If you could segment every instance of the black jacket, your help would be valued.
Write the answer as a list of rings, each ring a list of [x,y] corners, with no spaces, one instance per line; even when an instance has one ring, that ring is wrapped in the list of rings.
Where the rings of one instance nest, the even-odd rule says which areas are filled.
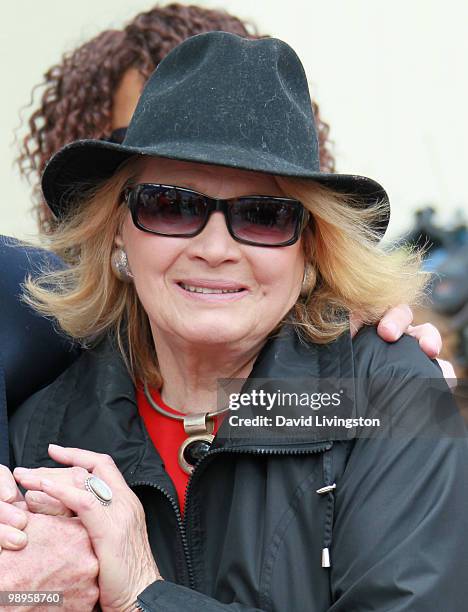
[[[468,602],[468,447],[463,423],[448,393],[442,405],[434,405],[434,383],[444,386],[438,367],[423,355],[414,339],[406,337],[391,346],[380,340],[372,328],[366,328],[352,342],[347,334],[328,346],[301,343],[293,331],[269,341],[258,358],[251,376],[259,378],[336,377],[353,381],[355,413],[365,415],[371,404],[383,415],[392,411],[392,437],[368,438],[344,435],[334,440],[318,434],[312,441],[285,435],[274,440],[250,438],[217,437],[209,454],[197,465],[187,490],[185,516],[181,520],[176,493],[139,417],[133,387],[118,354],[106,342],[84,354],[52,384],[29,399],[14,416],[11,428],[12,449],[16,464],[31,467],[56,464],[46,455],[49,441],[111,454],[131,488],[139,495],[144,507],[152,550],[164,581],[155,582],[138,596],[144,610],[198,612],[358,612],[371,611],[418,612],[428,611],[463,612]],[[322,549],[330,549],[332,567],[322,567]],[[437,435],[420,436],[428,421],[436,425]],[[317,490],[334,483],[337,488],[321,495]]]

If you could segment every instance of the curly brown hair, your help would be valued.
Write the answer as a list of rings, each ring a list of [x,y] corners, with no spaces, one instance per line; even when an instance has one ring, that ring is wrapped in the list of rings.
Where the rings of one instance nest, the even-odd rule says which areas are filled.
[[[61,63],[54,65],[45,73],[43,82],[34,88],[33,93],[38,89],[42,91],[38,106],[32,113],[27,121],[28,132],[20,141],[20,151],[17,161],[20,171],[33,185],[33,210],[41,232],[48,233],[54,230],[53,217],[41,197],[39,179],[48,160],[59,148],[72,141],[85,138],[107,138],[112,130],[111,123],[114,94],[125,72],[130,68],[136,68],[146,80],[166,54],[188,37],[211,30],[222,30],[250,38],[263,38],[253,26],[224,11],[214,10],[174,3],[166,6],[157,6],[150,10],[139,14],[121,30],[106,30],[75,50],[63,55]],[[320,148],[320,161],[322,170],[334,172],[335,162],[329,139],[329,126],[321,119],[317,103],[312,102],[317,125]]]

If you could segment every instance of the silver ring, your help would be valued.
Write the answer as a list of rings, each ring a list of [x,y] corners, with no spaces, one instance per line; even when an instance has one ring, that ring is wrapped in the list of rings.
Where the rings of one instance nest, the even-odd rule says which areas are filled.
[[[111,503],[113,495],[111,490],[107,484],[101,479],[93,475],[85,479],[85,488],[96,497],[96,498],[102,505],[107,506]]]

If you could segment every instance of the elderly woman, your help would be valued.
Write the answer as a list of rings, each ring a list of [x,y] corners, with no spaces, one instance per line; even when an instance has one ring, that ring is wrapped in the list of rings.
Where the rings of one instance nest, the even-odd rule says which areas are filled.
[[[236,17],[225,12],[194,6],[172,4],[153,8],[137,15],[120,30],[107,30],[68,53],[43,76],[42,94],[28,121],[28,131],[22,144],[19,165],[23,174],[33,179],[34,190],[38,197],[35,209],[41,230],[49,233],[55,226],[55,219],[40,194],[38,179],[51,155],[68,142],[82,138],[102,138],[121,143],[145,82],[160,60],[173,48],[189,36],[212,30],[222,30],[252,38],[247,25]],[[27,273],[34,274],[42,261],[51,255],[6,241],[0,247],[0,267],[5,271],[1,280],[2,317],[0,327],[0,386],[4,385],[6,393],[0,396],[0,463],[8,465],[7,409],[11,416],[19,404],[58,376],[79,354],[76,344],[68,345],[54,328],[53,319],[40,316],[18,300]],[[83,582],[86,574],[89,584],[96,584],[88,535],[76,518],[68,522],[54,519],[58,507],[49,499],[36,499],[30,494],[25,505],[10,472],[0,464],[0,548],[5,549],[0,561],[0,589],[16,585],[20,588],[27,583],[37,588],[54,573],[68,576],[68,584],[60,583],[69,602],[79,583],[81,590],[79,609],[87,608],[83,598]],[[388,341],[394,341],[404,332],[411,321],[412,313],[407,306],[399,305],[384,315],[377,328],[379,335]],[[329,140],[329,127],[323,120],[317,103],[312,99],[321,171],[335,172],[334,161]],[[427,324],[411,328],[406,332],[418,338],[421,348],[432,358],[440,351],[440,336],[435,328]],[[73,551],[66,559],[60,540],[73,541]],[[359,316],[350,314],[350,327],[353,335],[360,326]],[[453,370],[448,363],[438,360],[447,377],[454,377]],[[47,533],[61,531],[61,538],[47,539]],[[33,511],[34,515],[20,510],[21,506]],[[6,549],[22,552],[12,556]],[[48,545],[45,554],[41,543]]]
[[[461,541],[467,536],[468,450],[465,437],[420,436],[428,416],[437,420],[429,380],[417,386],[418,378],[437,379],[441,373],[408,337],[391,346],[379,340],[371,326],[361,331],[351,345],[347,313],[358,310],[366,323],[376,322],[388,306],[413,299],[421,284],[414,260],[384,254],[377,243],[388,222],[388,198],[378,183],[364,177],[321,173],[315,127],[304,70],[292,49],[276,39],[252,41],[219,31],[192,37],[171,52],[148,81],[122,145],[89,140],[71,144],[56,154],[46,169],[42,183],[47,204],[62,222],[50,240],[53,250],[69,261],[69,267],[27,284],[27,301],[39,311],[56,318],[63,330],[91,346],[59,379],[22,404],[12,422],[12,447],[16,479],[30,494],[46,494],[80,518],[89,534],[99,565],[99,602],[102,610],[309,610],[313,611],[462,609],[468,594],[465,579],[468,563]],[[309,380],[321,385],[329,378],[348,390],[345,416],[391,415],[393,428],[404,428],[407,436],[360,436],[358,430],[298,428],[297,433],[263,425],[238,432],[217,399],[219,379],[247,378],[246,389],[257,380]],[[453,428],[464,429],[447,393],[444,413]],[[251,403],[252,414],[264,415]]]

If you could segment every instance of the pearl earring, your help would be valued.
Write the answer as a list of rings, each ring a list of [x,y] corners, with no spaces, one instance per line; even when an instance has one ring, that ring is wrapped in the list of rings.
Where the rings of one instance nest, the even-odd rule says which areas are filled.
[[[111,264],[112,270],[115,276],[121,281],[125,283],[131,283],[133,280],[133,276],[131,272],[129,267],[127,255],[124,249],[120,247],[116,247],[113,252],[111,258]]]

